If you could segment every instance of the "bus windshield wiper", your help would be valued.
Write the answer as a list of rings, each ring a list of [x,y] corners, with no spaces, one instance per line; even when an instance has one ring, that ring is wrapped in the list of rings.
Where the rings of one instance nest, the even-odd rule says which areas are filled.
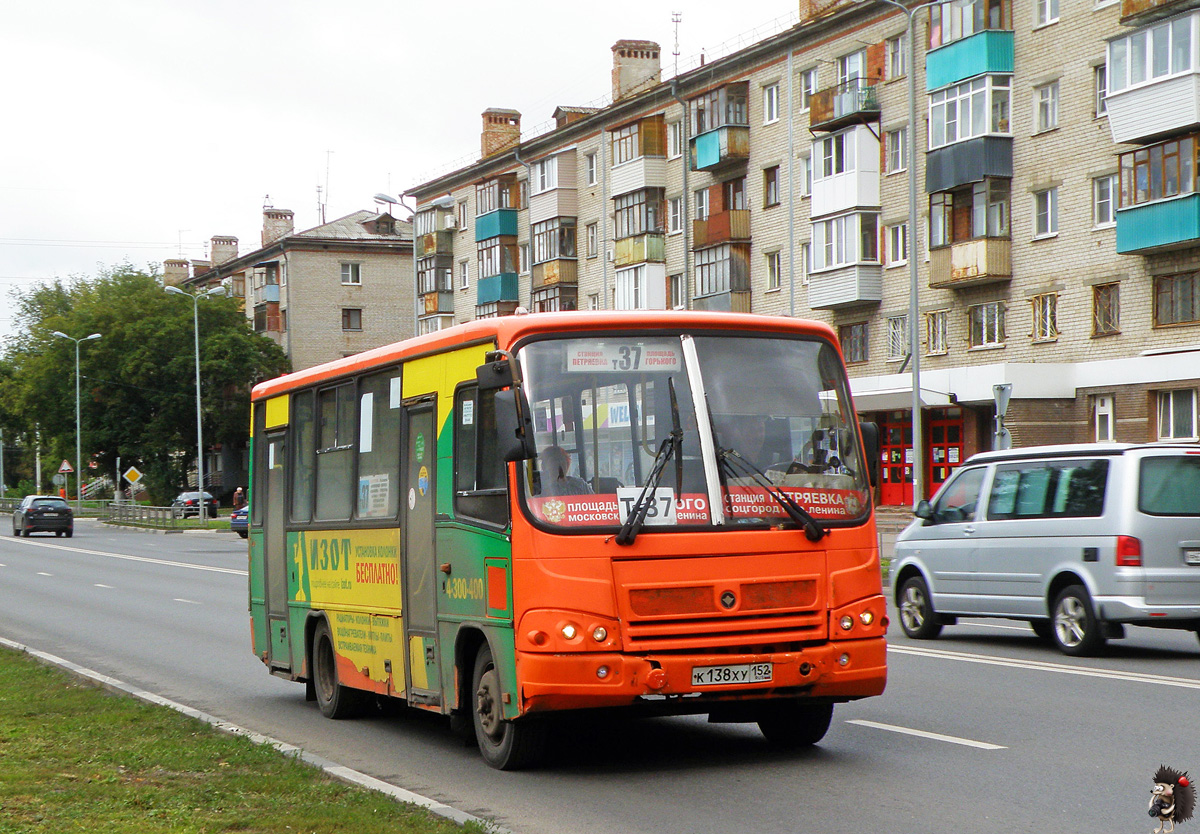
[[[764,473],[734,449],[720,448],[718,452],[718,459],[725,474],[734,477],[744,477],[748,475],[774,499],[793,521],[802,526],[808,539],[814,543],[829,534],[829,530],[821,526],[814,517],[770,481]]]
[[[671,404],[672,429],[659,447],[641,492],[631,508],[628,516],[616,536],[616,542],[620,545],[628,545],[633,543],[642,526],[668,462],[673,454],[676,459],[676,498],[682,489],[682,460],[681,451],[683,432],[680,421],[677,400],[672,376],[667,378]]]

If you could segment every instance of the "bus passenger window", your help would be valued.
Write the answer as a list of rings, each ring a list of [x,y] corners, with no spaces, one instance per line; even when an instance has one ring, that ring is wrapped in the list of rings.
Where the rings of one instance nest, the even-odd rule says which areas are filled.
[[[493,526],[507,526],[509,518],[508,507],[507,466],[498,454],[495,418],[494,391],[479,392],[475,386],[467,386],[456,391],[454,422],[454,458],[455,516],[470,518]]]
[[[392,397],[393,392],[398,390],[400,375],[397,369],[363,378],[359,390],[359,427],[357,481],[357,519],[395,518],[399,504],[400,468],[401,409],[399,396]]]
[[[291,421],[293,437],[292,447],[294,458],[292,462],[291,517],[292,522],[307,522],[311,520],[315,481],[316,426],[314,416],[314,399],[312,391],[304,391],[293,396]]]
[[[317,407],[319,426],[318,446],[316,454],[316,466],[317,482],[315,519],[320,520],[349,520],[354,494],[351,481],[354,464],[353,451],[356,409],[353,382],[319,392]]]

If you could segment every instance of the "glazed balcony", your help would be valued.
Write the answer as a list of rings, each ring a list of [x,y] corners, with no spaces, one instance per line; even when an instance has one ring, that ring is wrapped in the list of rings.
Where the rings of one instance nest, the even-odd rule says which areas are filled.
[[[517,210],[512,208],[502,208],[477,216],[475,223],[475,238],[476,242],[502,236],[516,236],[518,224]]]
[[[701,249],[721,243],[750,240],[750,210],[730,210],[711,214],[706,220],[693,220],[693,232],[692,249]]]
[[[1012,249],[1011,240],[1007,238],[977,238],[930,250],[930,274],[929,285],[933,288],[962,288],[1009,281],[1012,276]]]
[[[518,277],[516,273],[502,273],[497,275],[482,278],[477,281],[477,305],[493,304],[500,302],[515,302],[519,301],[518,282]]]
[[[749,125],[726,125],[690,138],[690,159],[691,169],[695,171],[705,170],[712,171],[746,162],[749,157],[750,148]]]
[[[814,93],[810,102],[810,128],[815,131],[830,132],[855,123],[878,121],[880,114],[880,106],[876,93],[876,86],[863,78],[854,78],[847,81]]]
[[[453,231],[443,230],[416,236],[416,251],[415,256],[419,258],[435,255],[451,255],[453,251]]]
[[[454,295],[453,291],[436,291],[423,294],[421,298],[423,306],[423,311],[426,315],[438,313],[454,313]]]
[[[1012,74],[1014,70],[1014,32],[1006,30],[986,30],[952,42],[928,52],[926,56],[926,91],[934,91],[984,74]]]
[[[873,263],[844,266],[809,275],[809,306],[813,309],[839,309],[868,304],[878,304],[882,299],[882,266]]]
[[[1119,209],[1116,214],[1116,252],[1123,254],[1128,253],[1147,254],[1195,245],[1200,241],[1200,194],[1193,193],[1176,197]]]

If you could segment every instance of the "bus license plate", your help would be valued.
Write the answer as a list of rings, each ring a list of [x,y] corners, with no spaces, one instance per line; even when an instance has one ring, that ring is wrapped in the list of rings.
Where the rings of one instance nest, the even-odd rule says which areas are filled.
[[[1185,551],[1185,560],[1188,565],[1200,565],[1200,550],[1192,550],[1190,549]]]
[[[716,666],[692,667],[692,686],[721,685],[731,685],[770,682],[772,678],[772,664],[760,663]]]

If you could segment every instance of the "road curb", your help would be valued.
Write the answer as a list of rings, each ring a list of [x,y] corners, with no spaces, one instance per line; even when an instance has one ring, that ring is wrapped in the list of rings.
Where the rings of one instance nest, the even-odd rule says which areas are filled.
[[[64,659],[0,637],[0,646],[21,652],[45,664],[59,668],[77,676],[91,681],[108,690],[129,695],[148,703],[166,707],[210,725],[221,732],[244,737],[257,744],[269,745],[285,755],[292,756],[323,771],[331,777],[343,782],[356,785],[388,796],[399,802],[419,806],[438,816],[451,820],[461,826],[474,822],[491,834],[513,834],[495,823],[458,810],[452,807],[355,770],[272,737],[261,734],[145,690],[137,688],[118,679],[91,670]]]

